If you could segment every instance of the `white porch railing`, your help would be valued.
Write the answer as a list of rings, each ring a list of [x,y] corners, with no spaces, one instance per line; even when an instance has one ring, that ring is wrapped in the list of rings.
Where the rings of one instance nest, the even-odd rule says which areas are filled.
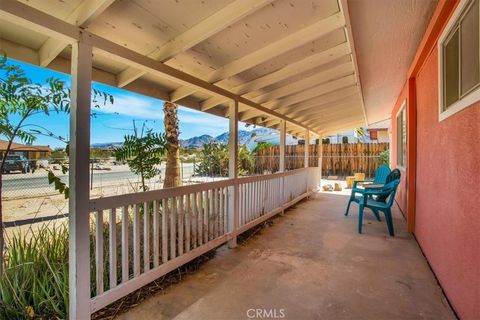
[[[319,168],[310,167],[287,172],[225,180],[221,181],[154,191],[95,199],[90,200],[91,237],[94,241],[95,259],[89,263],[96,277],[91,299],[90,312],[92,313],[100,309],[199,256],[233,239],[240,234],[284,210],[310,194],[318,185],[320,181]],[[238,197],[238,209],[229,212],[234,195]],[[235,186],[238,186],[238,195],[234,194]],[[237,217],[233,212],[239,212]],[[235,224],[238,228],[232,228]],[[229,220],[234,219],[237,223]]]

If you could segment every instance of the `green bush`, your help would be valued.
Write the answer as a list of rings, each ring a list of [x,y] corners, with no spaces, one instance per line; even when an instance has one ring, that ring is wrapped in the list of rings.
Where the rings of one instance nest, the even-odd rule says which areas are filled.
[[[227,145],[215,142],[211,142],[204,145],[199,155],[200,163],[196,166],[195,171],[195,175],[206,176],[228,176],[228,164],[229,154]]]
[[[385,149],[387,150],[382,151],[379,155],[378,161],[379,165],[389,165],[389,149]]]
[[[221,176],[226,177],[228,176],[229,156],[228,145],[216,142],[213,142],[205,144],[199,155],[199,162],[195,168],[195,174],[201,176]],[[255,159],[251,152],[249,152],[245,146],[240,146],[238,152],[238,175],[247,175],[253,172],[255,168]]]
[[[0,319],[67,319],[68,301],[68,230],[66,224],[53,225],[49,226],[45,224],[38,231],[30,229],[26,232],[13,235],[7,239],[6,257],[5,262],[6,266],[5,271],[0,277]]]

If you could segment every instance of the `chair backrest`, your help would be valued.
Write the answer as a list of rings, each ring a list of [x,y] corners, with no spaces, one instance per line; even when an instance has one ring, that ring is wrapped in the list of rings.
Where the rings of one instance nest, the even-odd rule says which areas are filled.
[[[386,194],[385,195],[385,202],[388,197],[388,200],[387,204],[390,208],[392,205],[395,197],[396,191],[400,182],[400,179],[396,179],[386,184],[382,187],[382,193]],[[376,200],[379,201],[379,199]]]
[[[395,180],[400,180],[401,176],[401,173],[399,169],[395,169],[387,176],[386,181],[386,183],[388,183]]]
[[[374,183],[384,184],[386,181],[387,177],[391,172],[390,168],[386,165],[382,165],[375,171]]]
[[[394,170],[390,172],[386,178],[385,185],[384,187],[390,183],[396,180],[398,180],[399,183],[400,181],[401,173],[398,169],[394,169]],[[388,195],[379,195],[376,200],[380,202],[386,202]]]

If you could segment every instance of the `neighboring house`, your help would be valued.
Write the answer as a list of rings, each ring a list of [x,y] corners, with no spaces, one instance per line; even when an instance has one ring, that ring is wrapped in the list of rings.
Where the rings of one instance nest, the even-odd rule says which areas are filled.
[[[28,159],[42,159],[47,158],[51,155],[52,149],[47,145],[29,145],[16,143],[12,143],[11,149],[9,154],[16,154],[25,156]],[[2,154],[7,150],[8,142],[4,140],[0,140],[0,151]]]
[[[379,129],[367,129],[368,135],[368,137],[371,142],[384,143],[388,143],[389,141],[389,133],[387,128],[383,128]]]
[[[346,143],[356,143],[360,142],[367,143],[390,143],[389,134],[389,120],[386,121],[382,121],[378,123],[373,124],[368,127],[363,128],[365,134],[363,137],[359,137],[356,130],[353,130],[341,132],[334,135],[331,135],[324,137],[329,139],[329,144]]]

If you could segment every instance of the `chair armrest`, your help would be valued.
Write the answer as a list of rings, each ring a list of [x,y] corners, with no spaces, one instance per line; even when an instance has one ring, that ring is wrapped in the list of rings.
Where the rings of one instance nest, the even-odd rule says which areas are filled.
[[[382,187],[379,187],[375,188],[366,188],[364,192],[365,195],[380,196],[385,195],[389,195],[391,192],[391,190],[386,190],[384,191]]]
[[[353,182],[353,184],[352,188],[356,188],[358,183],[373,182],[373,180],[357,180]]]

